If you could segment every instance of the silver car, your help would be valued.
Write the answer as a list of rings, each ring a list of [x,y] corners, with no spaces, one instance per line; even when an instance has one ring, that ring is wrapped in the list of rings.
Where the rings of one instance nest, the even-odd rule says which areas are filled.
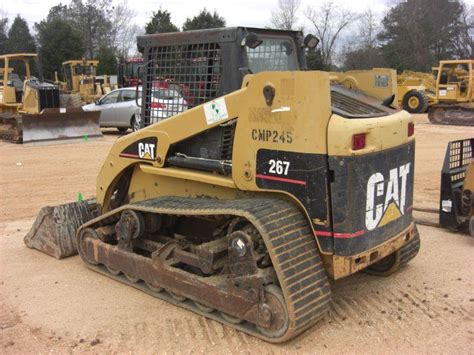
[[[171,116],[178,114],[187,110],[189,104],[183,96],[181,89],[176,85],[173,87],[154,87],[152,90],[152,94],[149,106],[150,124],[156,123]],[[137,107],[135,117],[141,117],[141,108]],[[139,101],[139,105],[141,105],[141,98]]]
[[[120,89],[114,90],[102,97],[94,103],[83,106],[83,111],[100,111],[100,127],[116,127],[121,132],[126,132],[130,127],[134,131],[140,130],[140,115],[136,116],[137,109],[136,98],[136,88],[122,88]],[[138,89],[139,99],[141,98],[141,88]]]

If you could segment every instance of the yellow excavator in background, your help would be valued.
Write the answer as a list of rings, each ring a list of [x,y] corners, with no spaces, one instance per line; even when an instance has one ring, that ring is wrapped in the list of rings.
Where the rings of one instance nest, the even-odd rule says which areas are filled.
[[[80,108],[60,108],[59,90],[57,86],[43,81],[37,54],[29,53],[0,55],[0,62],[3,66],[1,71],[0,92],[0,138],[19,143],[34,142],[73,138],[102,136],[99,125],[99,112],[85,112]],[[11,67],[14,62],[23,64],[25,75],[23,79]],[[33,71],[37,72],[37,78],[32,75]]]

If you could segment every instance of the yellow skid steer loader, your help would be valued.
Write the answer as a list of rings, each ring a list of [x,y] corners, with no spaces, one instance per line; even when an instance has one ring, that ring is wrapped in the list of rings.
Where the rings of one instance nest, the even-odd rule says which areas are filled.
[[[305,48],[316,46],[317,38],[300,32],[237,27],[142,36],[137,40],[144,53],[142,112],[143,129],[118,139],[111,148],[97,179],[97,200],[55,207],[48,213],[40,215],[25,243],[47,253],[64,251],[61,242],[69,237],[68,251],[76,247],[85,264],[93,270],[174,304],[270,342],[282,342],[291,339],[318,322],[328,312],[331,296],[328,278],[339,279],[363,270],[376,275],[388,275],[398,270],[418,254],[420,239],[412,217],[415,138],[411,114],[382,105],[379,101],[330,84],[328,72],[305,71]],[[173,80],[173,90],[161,84],[161,80]],[[156,97],[170,97],[157,105]],[[151,125],[157,117],[169,117]]]

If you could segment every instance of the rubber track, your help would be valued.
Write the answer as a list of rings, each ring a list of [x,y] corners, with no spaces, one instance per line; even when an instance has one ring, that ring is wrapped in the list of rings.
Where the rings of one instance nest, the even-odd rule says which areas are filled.
[[[419,232],[417,232],[413,238],[406,244],[400,249],[400,266],[407,264],[410,260],[411,260],[418,254],[420,247],[420,241]]]
[[[436,124],[454,125],[467,126],[474,126],[473,112],[472,108],[463,107],[456,104],[448,105],[444,105],[440,104],[433,107],[428,110],[428,118],[431,123]],[[437,108],[441,108],[445,110],[441,119],[436,119],[432,111]],[[451,116],[456,113],[460,116],[453,117]]]
[[[231,200],[198,199],[175,197],[163,197],[158,199],[148,200],[123,206],[85,224],[81,228],[91,227],[95,228],[116,222],[121,211],[128,209],[171,215],[228,215],[244,217],[256,227],[265,242],[278,278],[286,303],[290,323],[287,332],[279,338],[268,338],[260,334],[252,324],[245,322],[239,325],[229,323],[222,319],[217,312],[205,313],[192,306],[191,302],[178,303],[168,297],[166,292],[158,294],[149,291],[143,283],[131,283],[122,276],[114,276],[107,273],[103,267],[90,266],[98,271],[157,297],[162,298],[189,309],[204,316],[211,318],[270,342],[281,342],[291,339],[313,325],[323,317],[329,309],[330,303],[330,286],[318,251],[316,242],[304,216],[296,207],[287,202],[274,199],[253,199]]]

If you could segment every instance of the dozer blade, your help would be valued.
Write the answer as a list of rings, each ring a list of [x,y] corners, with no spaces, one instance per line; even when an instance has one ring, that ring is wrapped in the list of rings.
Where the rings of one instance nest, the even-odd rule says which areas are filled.
[[[87,112],[82,110],[82,108],[57,108],[55,109],[45,109],[39,114],[25,114],[21,116],[22,124],[22,137],[23,143],[78,138],[102,137],[102,133],[100,129],[99,122],[100,112]]]
[[[42,208],[39,213],[31,229],[25,237],[24,241],[27,246],[41,251],[48,255],[60,259],[77,254],[76,231],[83,224],[98,216],[97,204],[94,199],[59,205],[54,207],[48,206]]]

